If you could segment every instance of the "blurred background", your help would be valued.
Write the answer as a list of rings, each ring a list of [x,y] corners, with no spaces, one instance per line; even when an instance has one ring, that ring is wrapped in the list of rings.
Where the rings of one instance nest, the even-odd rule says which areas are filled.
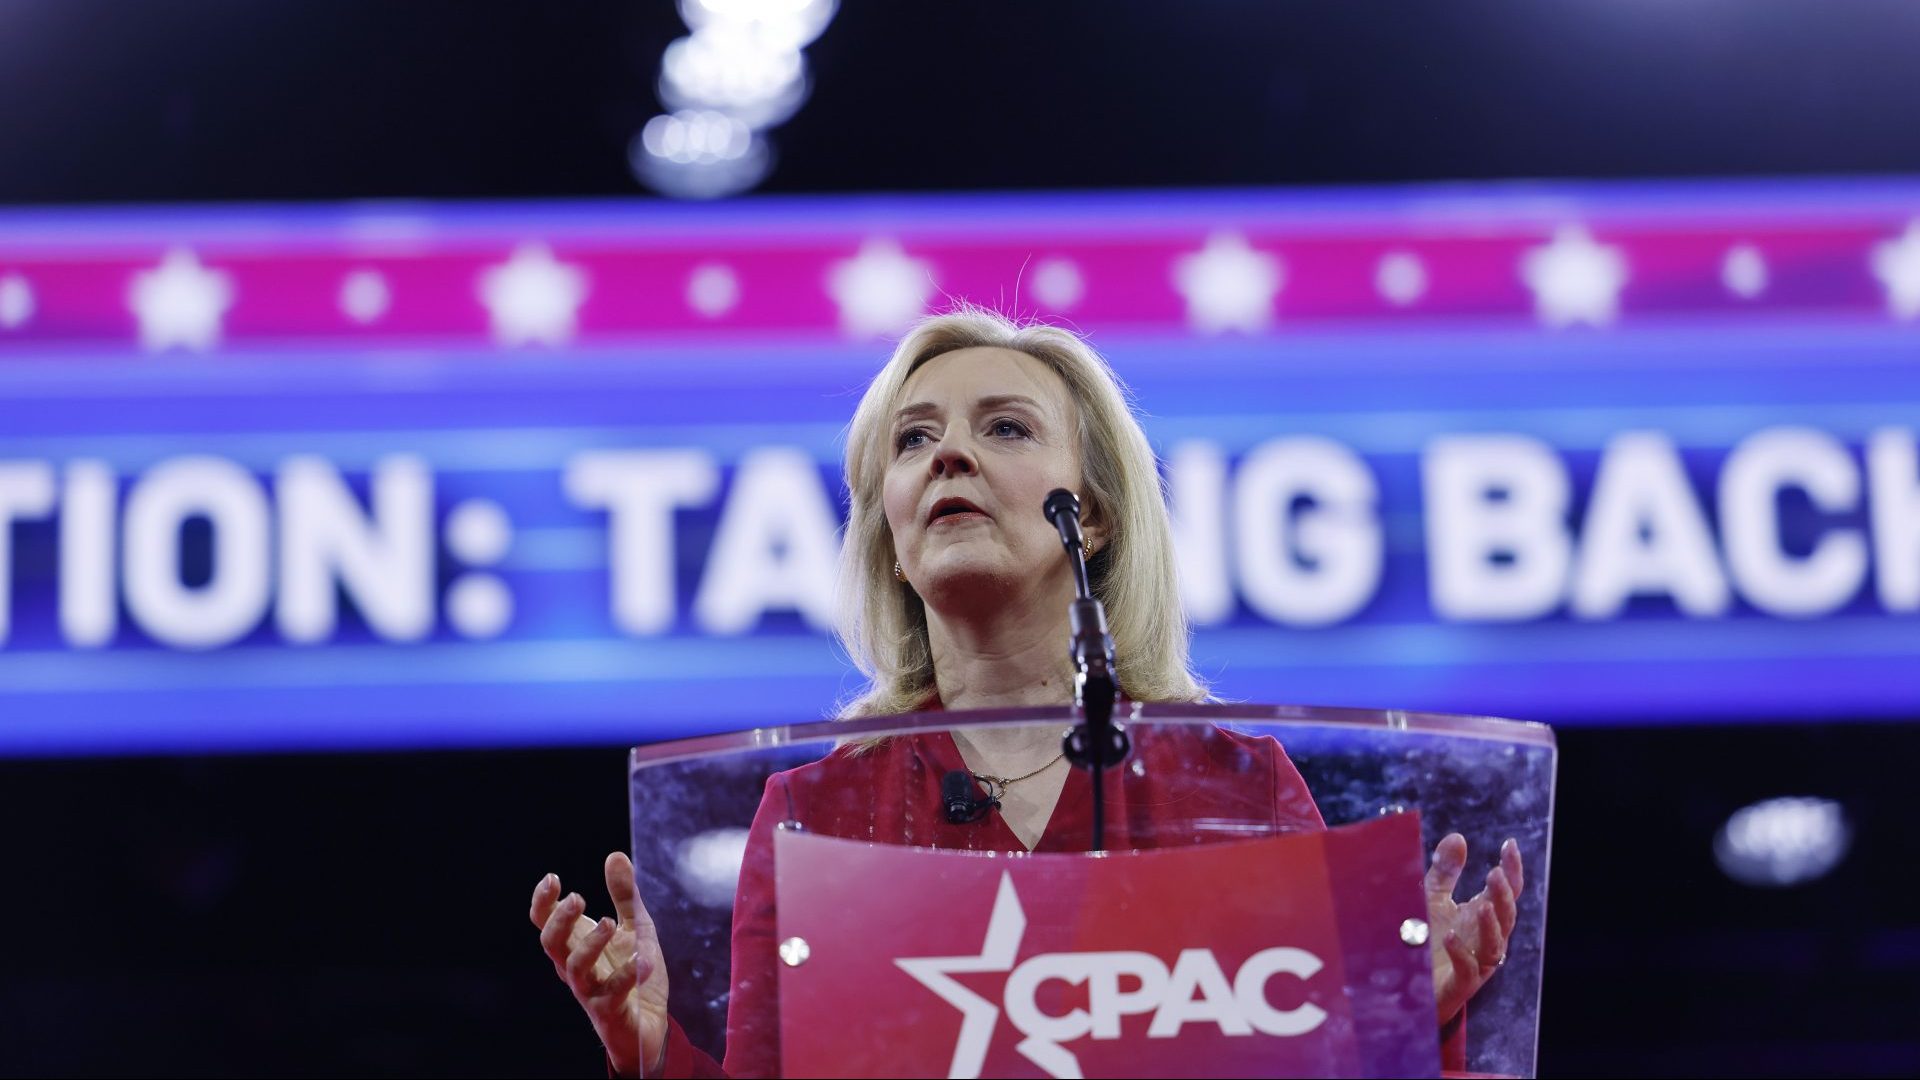
[[[1910,770],[1920,758],[1920,65],[1920,6],[1902,2],[1218,3],[897,4],[762,0],[546,4],[3,0],[0,37],[0,924],[0,1072],[62,1074],[597,1074],[598,1046],[524,921],[528,892],[545,871],[596,897],[600,858],[626,843],[623,748],[641,741],[818,719],[859,685],[828,636],[841,426],[902,325],[960,300],[1088,332],[1134,388],[1167,471],[1200,670],[1232,699],[1498,714],[1554,724],[1562,751],[1539,1067],[1543,1075],[1920,1073],[1920,909],[1908,896]]]

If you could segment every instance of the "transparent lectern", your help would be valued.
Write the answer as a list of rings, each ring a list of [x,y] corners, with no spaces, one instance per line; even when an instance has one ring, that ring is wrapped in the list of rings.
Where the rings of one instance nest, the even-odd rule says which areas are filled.
[[[1333,708],[1123,704],[1116,714],[1132,741],[1130,757],[1104,774],[1107,852],[1086,852],[1091,801],[1084,774],[1066,776],[1054,814],[1031,851],[983,804],[953,807],[959,744],[1065,732],[1079,719],[1072,709],[934,712],[753,730],[636,748],[629,769],[636,882],[661,936],[677,1038],[670,1073],[726,1066],[733,1073],[803,1075],[1433,1075],[1445,1071],[1530,1077],[1535,1068],[1556,752],[1544,725],[1474,717]],[[1435,1010],[1431,956],[1442,928],[1430,925],[1422,877],[1437,841],[1452,831],[1465,835],[1470,853],[1455,896],[1463,902],[1480,888],[1505,839],[1518,841],[1526,878],[1505,962],[1445,1030]]]

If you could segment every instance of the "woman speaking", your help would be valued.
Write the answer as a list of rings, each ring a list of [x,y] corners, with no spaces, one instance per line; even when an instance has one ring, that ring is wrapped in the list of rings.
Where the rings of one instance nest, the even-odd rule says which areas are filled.
[[[1058,534],[1041,509],[1049,492],[1063,487],[1080,495],[1089,582],[1108,612],[1121,695],[1134,702],[1192,703],[1209,696],[1188,666],[1188,633],[1178,597],[1171,529],[1152,452],[1111,369],[1081,338],[1056,326],[1015,324],[994,313],[966,310],[925,319],[907,335],[861,399],[850,428],[844,469],[851,508],[842,553],[839,635],[871,685],[840,714],[846,718],[924,711],[1062,706],[1073,702],[1075,673],[1065,646],[1076,581]],[[1063,760],[1057,724],[919,734],[845,744],[821,761],[772,777],[749,836],[735,904],[725,1069],[694,1047],[667,1013],[667,966],[626,854],[609,855],[604,871],[616,918],[590,919],[583,898],[549,875],[534,889],[530,914],[547,954],[596,1027],[617,1076],[780,1075],[772,843],[774,824],[795,819],[823,835],[966,850],[1062,852],[1087,850],[1092,818],[1089,778]],[[1201,727],[1136,739],[1134,768],[1112,770],[1105,795],[1109,847],[1148,848],[1325,827],[1301,778],[1275,740]],[[1510,840],[1479,894],[1457,905],[1452,896],[1468,852],[1458,833],[1440,841],[1427,877],[1438,1020],[1447,1066],[1464,1065],[1463,1005],[1503,961],[1522,882],[1521,855]],[[1169,815],[1165,776],[1186,778],[1179,816]],[[958,802],[992,812],[953,813],[954,775],[972,779]],[[1197,828],[1201,821],[1242,823],[1232,830]]]

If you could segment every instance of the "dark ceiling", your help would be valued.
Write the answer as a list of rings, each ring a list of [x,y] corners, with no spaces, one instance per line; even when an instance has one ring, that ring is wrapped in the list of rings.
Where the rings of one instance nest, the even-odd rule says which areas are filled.
[[[816,81],[811,102],[773,135],[781,158],[763,192],[1371,183],[1466,178],[1920,173],[1920,4],[1874,0],[1754,3],[1749,0],[1468,0],[1422,5],[1319,0],[1267,2],[890,3],[849,0],[808,55]],[[664,46],[685,29],[668,0],[563,3],[171,0],[4,0],[0,15],[0,203],[626,195],[641,192],[624,161],[628,140],[659,107],[652,92]]]

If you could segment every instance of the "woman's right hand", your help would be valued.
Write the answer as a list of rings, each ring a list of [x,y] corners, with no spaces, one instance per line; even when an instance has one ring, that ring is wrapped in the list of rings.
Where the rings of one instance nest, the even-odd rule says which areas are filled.
[[[632,864],[626,855],[615,851],[605,862],[605,881],[618,919],[590,920],[584,915],[585,899],[576,893],[563,895],[558,877],[549,873],[534,889],[529,913],[547,955],[589,1017],[606,1048],[614,1072],[620,1076],[656,1075],[663,1061],[668,1031],[668,979],[654,923],[638,897]]]

